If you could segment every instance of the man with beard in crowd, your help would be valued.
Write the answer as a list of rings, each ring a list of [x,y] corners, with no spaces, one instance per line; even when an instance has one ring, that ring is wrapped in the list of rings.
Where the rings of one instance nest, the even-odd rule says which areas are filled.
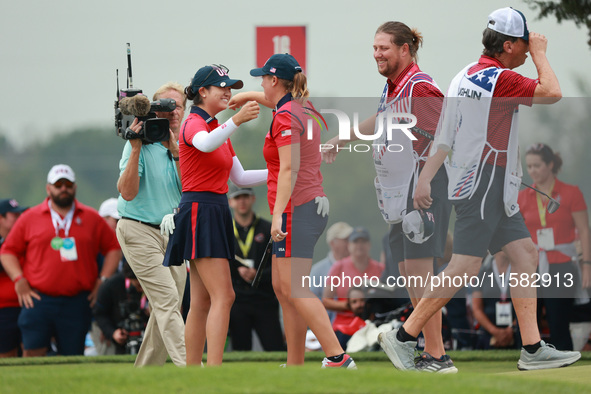
[[[49,171],[46,188],[48,197],[40,204],[23,213],[8,235],[0,252],[0,259],[6,272],[14,284],[19,303],[23,307],[18,322],[24,346],[23,356],[46,356],[52,336],[56,341],[58,355],[83,355],[85,340],[91,321],[91,308],[94,304],[100,284],[114,273],[121,258],[121,251],[114,232],[95,210],[75,200],[76,191],[75,174],[68,165],[58,164]],[[100,274],[97,265],[97,256],[101,252],[105,257]]]

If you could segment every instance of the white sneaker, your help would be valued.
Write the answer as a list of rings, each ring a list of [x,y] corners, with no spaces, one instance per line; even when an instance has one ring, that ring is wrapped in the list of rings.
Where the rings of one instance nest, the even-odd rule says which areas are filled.
[[[393,329],[392,331],[378,334],[378,342],[394,366],[396,368],[400,370],[416,370],[414,359],[414,355],[417,342],[415,341],[402,342],[396,339],[396,335],[399,329]]]
[[[559,351],[552,345],[541,341],[541,346],[535,353],[531,354],[522,348],[520,358],[517,365],[519,370],[533,370],[557,368],[564,367],[572,364],[579,360],[581,356],[580,352],[576,351]]]

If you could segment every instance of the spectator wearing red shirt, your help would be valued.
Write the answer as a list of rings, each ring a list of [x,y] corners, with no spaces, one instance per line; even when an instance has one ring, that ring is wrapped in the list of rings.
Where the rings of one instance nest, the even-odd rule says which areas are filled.
[[[535,187],[560,203],[560,208],[550,215],[546,210],[549,199],[529,188],[520,191],[518,202],[527,227],[539,251],[539,259],[538,270],[541,275],[549,273],[553,279],[550,287],[540,289],[550,331],[551,340],[558,350],[572,350],[573,346],[569,326],[577,286],[564,286],[564,281],[570,277],[573,283],[581,283],[583,288],[589,288],[591,284],[591,243],[587,208],[583,195],[577,186],[561,182],[557,177],[562,165],[562,158],[546,144],[538,143],[528,148],[525,156],[528,173],[532,179]],[[580,239],[584,262],[579,266],[577,252],[574,243],[578,235]]]
[[[448,174],[450,183],[448,197],[452,199],[457,217],[454,230],[453,254],[450,263],[440,275],[453,278],[477,276],[487,250],[494,254],[502,250],[509,256],[514,274],[530,276],[536,272],[537,252],[518,208],[517,197],[520,184],[520,164],[518,158],[518,133],[515,118],[519,104],[554,103],[561,98],[560,84],[546,57],[547,39],[539,33],[529,32],[523,13],[507,7],[493,11],[489,16],[483,35],[484,55],[479,62],[464,67],[451,82],[434,145],[435,151],[428,159],[419,177],[414,197],[414,207],[429,208],[432,203],[430,182],[452,150]],[[556,368],[572,364],[580,358],[580,353],[559,351],[541,340],[536,318],[536,288],[522,285],[512,288],[512,301],[518,320],[523,346],[517,366],[521,370]],[[428,321],[465,284],[461,282],[427,290],[410,317],[387,341],[386,352],[396,368],[404,370],[414,370],[414,351],[417,336]],[[511,70],[525,63],[528,51],[539,75],[536,80],[518,78]],[[508,103],[498,100],[496,94],[504,90],[509,100],[509,109],[495,105]],[[486,162],[482,156],[486,147],[495,159],[495,165]],[[503,133],[509,134],[502,146],[497,144],[495,137]],[[504,152],[507,160],[504,166],[501,161]],[[510,125],[498,131],[497,125]],[[478,63],[486,63],[479,69]]]
[[[51,338],[56,337],[58,355],[80,355],[84,353],[85,336],[91,325],[91,307],[95,304],[99,284],[114,273],[121,258],[121,251],[114,233],[97,211],[75,200],[76,188],[74,171],[67,165],[60,164],[53,167],[48,173],[46,189],[48,197],[44,202],[26,211],[17,221],[2,247],[0,258],[4,268],[14,284],[20,305],[25,308],[21,310],[19,321],[24,347],[23,356],[45,356]],[[105,256],[102,271],[98,271],[97,256],[100,252]]]
[[[215,116],[226,108],[232,95],[231,89],[242,89],[243,81],[228,78],[228,69],[220,65],[200,67],[185,90],[188,99],[193,101],[190,114],[182,125],[179,141],[180,165],[182,176],[182,195],[179,206],[179,212],[174,219],[176,229],[169,240],[164,261],[165,266],[184,264],[184,260],[190,260],[190,306],[186,321],[185,338],[187,365],[201,365],[205,343],[207,338],[207,366],[221,365],[229,324],[230,312],[235,296],[232,284],[229,260],[234,258],[234,235],[231,214],[226,194],[228,190],[228,179],[240,187],[249,187],[264,183],[267,175],[267,170],[255,170],[245,171],[235,153],[229,138],[241,124],[256,118],[259,112],[258,104],[252,102],[245,105],[242,110],[220,126]]]
[[[14,289],[14,285],[0,263],[0,357],[17,357],[21,343],[21,335],[18,326],[18,317],[20,313],[20,307],[17,295]],[[5,199],[0,201],[0,248],[18,218],[27,208],[20,206],[15,199]]]
[[[263,151],[268,170],[268,201],[272,217],[271,236],[274,242],[272,259],[273,287],[282,307],[287,346],[287,366],[304,364],[306,326],[310,327],[320,343],[327,357],[322,362],[322,367],[340,367],[352,369],[356,368],[353,359],[344,352],[335,335],[326,311],[321,302],[304,283],[304,278],[309,278],[315,244],[325,228],[328,220],[328,200],[324,193],[322,185],[320,146],[320,126],[312,120],[317,113],[308,98],[309,94],[306,77],[296,59],[288,54],[276,54],[269,58],[263,67],[251,70],[251,75],[262,77],[263,92],[249,92],[236,98],[230,104],[231,109],[239,106],[249,99],[253,99],[270,108],[275,108],[270,129],[266,136]],[[312,124],[312,130],[306,130],[307,124]]]
[[[337,312],[333,324],[333,328],[337,334],[340,343],[344,349],[352,334],[351,332],[347,332],[342,328],[349,326],[356,316],[351,309],[348,300],[348,292],[351,287],[367,287],[371,281],[378,282],[384,270],[384,264],[372,259],[370,253],[371,245],[369,232],[363,227],[355,227],[349,238],[348,248],[350,255],[334,263],[329,272],[327,286],[325,287],[322,301],[326,309],[332,310]],[[333,285],[338,278],[341,286],[333,287]]]

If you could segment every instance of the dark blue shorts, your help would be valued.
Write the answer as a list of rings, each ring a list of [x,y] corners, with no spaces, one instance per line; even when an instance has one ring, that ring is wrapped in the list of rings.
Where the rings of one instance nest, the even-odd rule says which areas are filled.
[[[7,308],[0,308],[0,353],[5,353],[13,350],[16,348],[20,347],[21,340],[21,336],[18,324],[18,320],[21,308],[19,307],[9,307]]]
[[[312,259],[315,245],[326,227],[328,220],[328,216],[324,217],[317,214],[317,207],[315,201],[312,200],[304,204],[294,207],[292,215],[283,213],[282,230],[288,232],[287,237],[279,243],[273,242],[273,253],[278,257],[288,257],[307,258]]]
[[[22,307],[18,322],[22,335],[24,349],[29,350],[48,348],[52,337],[56,338],[59,355],[83,355],[86,335],[90,328],[92,314],[87,297],[90,292],[83,292],[71,297],[54,297],[39,293],[41,300],[33,300],[35,307],[28,309]]]
[[[431,211],[433,212],[435,220],[435,227],[433,235],[425,242],[421,244],[414,243],[405,236],[402,230],[402,222],[390,226],[389,242],[394,262],[398,263],[407,259],[418,259],[432,257],[443,258],[444,254],[452,205],[447,196],[448,179],[445,167],[442,165],[431,182],[431,196],[433,200]],[[411,181],[407,204],[407,212],[414,211],[412,193],[414,189],[414,185]]]
[[[175,216],[175,232],[170,236],[164,261],[164,266],[182,265],[184,259],[189,260],[208,257],[230,259],[234,259],[234,237],[231,213],[226,195],[207,192],[183,192],[179,207],[179,211]]]

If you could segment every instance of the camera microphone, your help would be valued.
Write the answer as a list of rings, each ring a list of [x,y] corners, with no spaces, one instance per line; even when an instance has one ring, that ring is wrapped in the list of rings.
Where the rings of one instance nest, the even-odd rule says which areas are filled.
[[[120,100],[119,107],[123,115],[132,115],[138,117],[145,116],[149,114],[151,108],[151,104],[149,99],[145,95],[138,94],[132,97],[126,97]]]

